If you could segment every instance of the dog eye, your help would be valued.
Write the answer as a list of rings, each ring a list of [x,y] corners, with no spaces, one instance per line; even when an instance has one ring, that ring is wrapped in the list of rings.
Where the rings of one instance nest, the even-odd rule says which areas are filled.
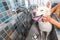
[[[42,9],[41,11],[43,11]]]

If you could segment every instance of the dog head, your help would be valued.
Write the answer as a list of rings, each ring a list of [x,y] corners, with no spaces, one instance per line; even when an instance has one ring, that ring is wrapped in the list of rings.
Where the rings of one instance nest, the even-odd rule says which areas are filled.
[[[38,21],[41,17],[42,19],[42,16],[46,15],[50,15],[50,9],[44,6],[39,6],[35,11],[33,14],[34,15],[33,20]]]

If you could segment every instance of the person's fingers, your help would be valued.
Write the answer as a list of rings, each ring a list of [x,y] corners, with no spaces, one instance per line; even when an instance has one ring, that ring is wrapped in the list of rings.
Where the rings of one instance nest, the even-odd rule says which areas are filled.
[[[48,20],[47,16],[43,16],[42,19],[46,21],[47,20]]]
[[[47,19],[43,17],[42,20],[44,22],[48,22],[48,20]]]
[[[42,22],[49,22],[46,20],[42,20]]]
[[[47,16],[43,16],[43,17],[48,19],[51,18],[49,15],[45,15]]]

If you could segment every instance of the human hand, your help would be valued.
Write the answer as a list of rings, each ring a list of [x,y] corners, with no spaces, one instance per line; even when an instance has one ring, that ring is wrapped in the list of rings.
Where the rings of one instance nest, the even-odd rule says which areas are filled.
[[[48,15],[46,15],[42,17],[42,21],[45,22],[50,22],[52,18]]]

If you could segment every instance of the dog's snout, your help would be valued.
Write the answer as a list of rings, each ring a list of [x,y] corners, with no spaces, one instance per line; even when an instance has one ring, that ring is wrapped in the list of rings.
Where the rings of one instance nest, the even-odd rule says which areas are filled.
[[[34,17],[36,14],[36,12],[33,12]]]

